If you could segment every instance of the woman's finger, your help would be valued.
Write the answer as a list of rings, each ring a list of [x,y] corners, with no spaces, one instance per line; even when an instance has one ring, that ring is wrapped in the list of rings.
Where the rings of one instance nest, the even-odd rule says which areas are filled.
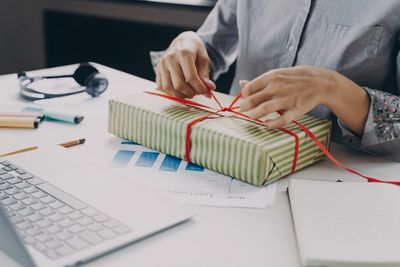
[[[182,94],[188,98],[192,98],[195,94],[196,96],[196,91],[188,84],[185,82],[185,78],[183,74],[183,72],[179,63],[169,63],[169,68],[171,76],[172,83],[174,89]]]
[[[291,111],[287,111],[277,118],[278,119],[270,120],[266,121],[265,124],[268,128],[272,129],[276,129],[284,127],[291,122],[296,119],[295,112]]]
[[[175,90],[174,91],[173,84],[171,79],[171,75],[167,68],[163,67],[165,66],[163,65],[160,68],[161,78],[161,82],[162,86],[161,89],[168,94],[176,97],[185,98],[185,95]],[[161,63],[159,64],[164,64],[165,63]]]
[[[275,99],[265,102],[250,110],[248,113],[249,116],[255,119],[258,119],[266,116],[270,114],[281,110],[285,110],[286,105],[284,101],[280,99],[278,100],[273,100]]]
[[[271,100],[274,96],[276,92],[273,87],[269,86],[268,87],[261,90],[254,94],[244,98],[241,102],[240,107],[242,112],[245,112],[249,110],[253,109],[264,102]]]
[[[199,75],[195,65],[194,59],[191,57],[185,56],[181,56],[180,59],[180,63],[182,67],[183,77],[184,75],[184,81],[192,87],[197,93],[198,94],[206,94],[208,90],[207,89],[207,88],[202,81]]]

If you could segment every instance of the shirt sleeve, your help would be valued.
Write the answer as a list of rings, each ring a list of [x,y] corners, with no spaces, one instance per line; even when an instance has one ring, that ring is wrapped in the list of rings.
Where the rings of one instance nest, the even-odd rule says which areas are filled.
[[[370,99],[370,107],[363,135],[360,137],[351,132],[339,118],[338,120],[338,124],[342,131],[345,143],[347,142],[360,149],[366,152],[385,157],[393,160],[400,161],[400,97],[381,91],[368,88],[365,88],[369,95]]]
[[[211,61],[211,65],[210,67],[212,79],[216,80],[220,75],[228,70],[230,65],[235,61],[238,55],[238,33],[236,12],[237,10],[237,0],[219,0],[201,27],[197,31],[197,33],[204,42]]]

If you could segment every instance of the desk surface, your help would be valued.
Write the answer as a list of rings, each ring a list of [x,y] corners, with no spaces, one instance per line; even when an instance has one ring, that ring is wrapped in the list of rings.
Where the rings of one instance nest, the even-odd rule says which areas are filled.
[[[279,181],[279,191],[274,205],[265,209],[221,208],[198,206],[191,206],[197,216],[189,222],[119,250],[113,253],[88,263],[87,266],[99,267],[138,266],[172,266],[176,267],[223,266],[253,266],[296,267],[300,265],[288,199],[286,190],[289,179],[303,178],[307,179],[330,180],[361,181],[361,179],[338,169],[326,159],[295,174],[289,178],[285,178]],[[0,142],[3,137],[15,136],[34,142],[40,145],[49,144],[56,144],[76,138],[85,137],[88,143],[105,144],[113,137],[107,131],[107,115],[108,99],[127,95],[136,91],[153,88],[155,83],[102,66],[97,65],[100,71],[108,77],[110,82],[109,90],[100,97],[93,99],[85,95],[81,95],[60,100],[56,100],[54,104],[63,102],[63,108],[78,111],[86,116],[85,120],[79,125],[72,125],[46,122],[37,130],[0,129]],[[346,164],[362,172],[379,177],[388,177],[392,174],[400,172],[400,164],[369,156],[348,149],[338,145],[334,145],[332,150],[334,154]],[[18,94],[18,84],[16,75],[0,76],[0,108],[3,103],[23,103]],[[74,67],[68,66],[45,71],[46,74],[52,74],[73,72]],[[84,146],[78,146],[70,149],[76,149],[77,154]],[[0,263],[5,264],[0,254]]]

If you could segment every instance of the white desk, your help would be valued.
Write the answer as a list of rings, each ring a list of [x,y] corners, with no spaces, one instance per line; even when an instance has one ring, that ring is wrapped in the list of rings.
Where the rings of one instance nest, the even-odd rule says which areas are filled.
[[[288,200],[285,190],[289,179],[286,178],[279,181],[279,191],[275,204],[267,209],[218,208],[198,206],[191,206],[197,215],[194,219],[184,224],[124,248],[91,262],[87,266],[99,267],[138,266],[172,266],[176,267],[221,266],[233,267],[238,266],[253,266],[295,267],[300,266]],[[107,133],[107,99],[127,95],[138,90],[152,88],[156,85],[152,82],[102,66],[97,65],[100,71],[109,78],[110,86],[106,93],[96,99],[83,95],[66,99],[64,108],[79,112],[85,115],[85,120],[79,125],[74,125],[46,122],[36,130],[0,129],[0,145],[2,137],[14,135],[41,144],[56,144],[76,138],[85,137],[88,143],[106,143],[112,136]],[[362,172],[379,177],[394,177],[400,170],[400,164],[389,162],[346,149],[340,146],[333,146],[333,153],[346,164]],[[348,174],[337,168],[326,159],[295,174],[290,179],[297,178],[361,181],[361,178]],[[18,94],[18,84],[16,75],[0,76],[0,102],[21,103]],[[72,72],[74,67],[69,66],[46,71],[46,74]],[[78,153],[83,146],[72,147]],[[4,263],[0,254],[0,261],[2,267]]]

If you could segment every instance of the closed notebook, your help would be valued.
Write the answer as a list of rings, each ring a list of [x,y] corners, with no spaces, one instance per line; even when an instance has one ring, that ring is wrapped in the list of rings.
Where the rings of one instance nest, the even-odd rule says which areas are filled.
[[[400,266],[400,188],[394,185],[375,183],[326,182],[292,179],[288,188],[290,203],[302,266],[352,267],[356,266],[371,267]]]

